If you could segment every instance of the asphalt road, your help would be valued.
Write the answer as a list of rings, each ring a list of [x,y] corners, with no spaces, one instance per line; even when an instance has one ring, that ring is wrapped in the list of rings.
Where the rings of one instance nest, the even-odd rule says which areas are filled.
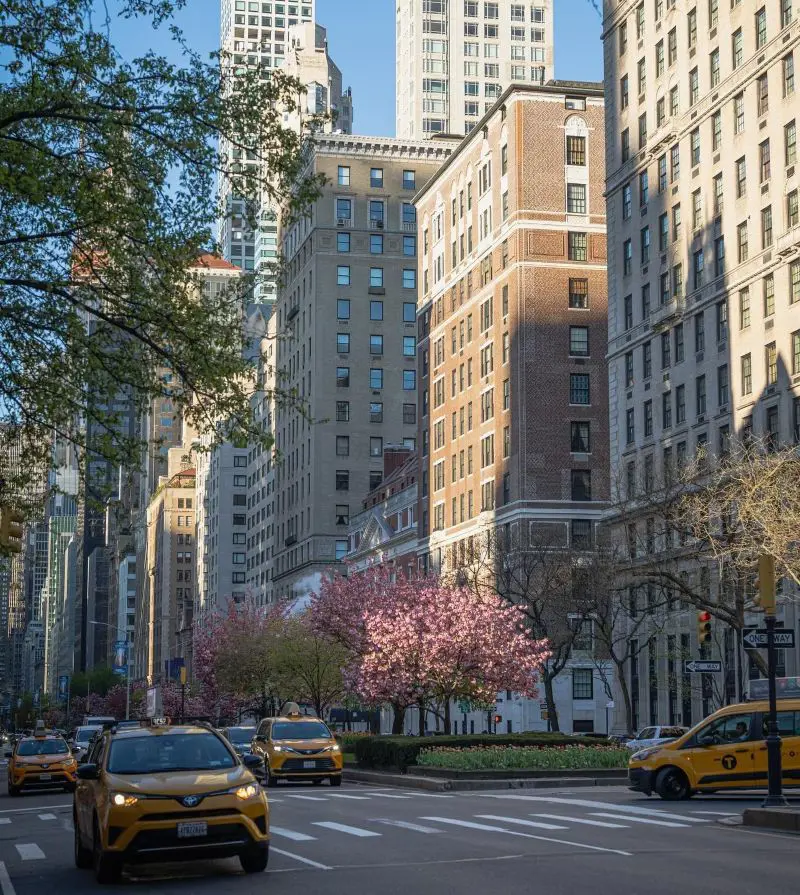
[[[236,860],[130,869],[118,890],[159,895],[206,893],[321,895],[354,891],[364,895],[444,895],[451,893],[541,893],[545,895],[575,895],[589,890],[594,895],[694,895],[762,895],[766,887],[785,892],[796,891],[798,838],[724,826],[718,821],[761,799],[712,796],[675,804],[635,795],[620,787],[557,791],[432,794],[418,791],[345,785],[339,789],[285,786],[269,792],[272,809],[271,861],[266,875],[244,876]],[[91,872],[73,868],[71,797],[59,793],[28,795],[14,800],[0,794],[0,895],[52,895],[101,891]]]

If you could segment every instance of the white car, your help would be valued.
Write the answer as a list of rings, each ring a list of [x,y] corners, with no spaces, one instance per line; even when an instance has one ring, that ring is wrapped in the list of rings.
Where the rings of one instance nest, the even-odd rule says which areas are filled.
[[[626,743],[626,747],[632,751],[637,751],[647,747],[656,745],[676,739],[688,731],[688,728],[674,725],[668,726],[650,726],[642,729],[634,738]]]

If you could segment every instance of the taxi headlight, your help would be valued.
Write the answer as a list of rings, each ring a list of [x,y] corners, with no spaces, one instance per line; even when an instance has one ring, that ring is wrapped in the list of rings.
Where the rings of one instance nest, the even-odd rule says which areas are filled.
[[[637,761],[642,761],[652,756],[661,750],[660,745],[655,747],[649,747],[634,753],[630,758],[630,762]]]
[[[277,753],[284,751],[284,748],[280,746],[277,745],[273,747],[275,752],[279,752]]]
[[[232,790],[239,799],[244,800],[248,800],[257,796],[260,792],[259,786],[251,783]]]
[[[339,744],[334,744],[330,746],[330,750],[333,752],[340,752],[341,750]]]
[[[119,807],[131,807],[137,804],[139,800],[136,796],[128,793],[115,793],[111,795],[111,801],[114,806]]]

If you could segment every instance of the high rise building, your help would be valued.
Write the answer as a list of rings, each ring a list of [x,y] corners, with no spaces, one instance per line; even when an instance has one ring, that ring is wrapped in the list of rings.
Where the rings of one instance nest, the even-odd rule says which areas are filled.
[[[283,393],[293,391],[297,399],[276,402],[273,420],[279,461],[274,470],[274,494],[267,494],[266,480],[248,507],[249,537],[258,539],[260,564],[261,526],[274,529],[274,554],[268,598],[299,596],[318,586],[320,573],[341,561],[347,552],[349,515],[382,479],[384,447],[391,445],[415,446],[417,431],[416,305],[417,299],[417,225],[413,199],[449,155],[454,141],[436,140],[419,141],[334,135],[318,137],[309,155],[307,172],[327,179],[309,214],[281,235],[286,271],[275,313],[277,339],[274,364],[280,374],[274,382]],[[275,504],[274,515],[265,516],[271,502]],[[261,566],[250,575],[260,581]]]
[[[504,0],[396,0],[396,132],[398,137],[419,139],[440,133],[465,134],[473,128],[511,82],[541,84],[553,78],[553,0],[536,0],[532,3],[516,3]]]
[[[604,22],[609,253],[609,383],[612,480],[621,498],[630,503],[699,452],[722,455],[731,437],[755,434],[779,445],[798,442],[800,429],[800,213],[798,209],[797,141],[798,99],[794,75],[800,41],[797,6],[788,0],[763,4],[711,1],[695,4],[606,1]],[[709,711],[708,694],[695,686],[688,675],[669,675],[669,663],[677,657],[697,656],[694,612],[686,606],[671,613],[668,629],[657,633],[645,662],[629,664],[634,723],[663,722],[690,724]],[[725,698],[742,698],[736,681],[748,676],[740,646],[730,643],[736,671],[725,684]],[[724,587],[711,562],[708,586],[722,600]],[[645,518],[628,533],[631,543],[647,538]],[[796,625],[795,609],[789,604],[780,609],[785,625]],[[786,672],[797,674],[793,653],[788,654]]]
[[[350,132],[353,118],[351,90],[343,90],[341,72],[328,55],[326,30],[316,24],[315,0],[299,0],[295,2],[253,2],[249,0],[221,0],[221,46],[223,51],[230,54],[235,66],[260,65],[268,69],[279,69],[296,78],[306,87],[302,114],[285,112],[285,127],[299,130],[309,116],[323,114],[330,116],[323,130]],[[224,211],[218,235],[224,257],[243,271],[252,272],[266,265],[255,299],[262,304],[275,303],[278,277],[269,267],[277,261],[278,212],[265,203],[259,208],[247,208],[243,198],[233,195],[230,183],[224,180],[219,184]],[[241,151],[224,143],[220,149],[234,163],[255,164],[241,158]]]
[[[420,364],[420,561],[431,570],[458,572],[489,536],[502,534],[522,552],[558,548],[573,556],[591,547],[609,499],[606,367],[607,307],[604,178],[603,97],[602,84],[552,81],[543,86],[512,85],[416,197],[420,236],[419,360]],[[587,634],[588,646],[575,647],[568,670],[554,679],[555,696],[563,729],[604,730],[606,696]],[[502,714],[514,729],[548,729],[536,702],[528,700]]]

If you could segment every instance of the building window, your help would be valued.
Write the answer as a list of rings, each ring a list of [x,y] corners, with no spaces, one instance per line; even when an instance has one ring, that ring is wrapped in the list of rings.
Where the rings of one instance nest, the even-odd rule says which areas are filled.
[[[590,405],[590,378],[589,374],[584,374],[570,374],[570,403],[576,405]]]
[[[416,357],[416,338],[413,336],[403,336],[403,357]]]
[[[337,267],[337,285],[342,286],[349,286],[351,281],[350,278],[350,267],[341,265]]]
[[[349,387],[350,383],[350,367],[336,367],[336,383],[337,387]]]
[[[741,65],[743,61],[743,36],[741,28],[739,28],[732,34],[732,67],[735,69]]]
[[[370,388],[374,390],[378,390],[383,388],[383,368],[371,368],[370,371],[369,378]]]
[[[741,356],[741,387],[743,395],[748,395],[752,393],[752,365],[751,354],[749,353]]]
[[[384,179],[383,174],[383,168],[371,168],[370,173],[370,184],[371,188],[383,188]]]
[[[348,401],[336,401],[336,422],[350,422],[350,405]]]
[[[352,217],[352,200],[347,198],[336,198],[336,214],[338,221],[349,225]]]
[[[570,278],[569,283],[569,307],[573,309],[585,309],[589,307],[588,294],[588,279],[582,279]],[[507,295],[507,291],[503,293]],[[507,287],[503,288],[507,290]]]
[[[416,190],[416,176],[414,170],[403,170],[403,189],[410,190]]]
[[[626,443],[630,445],[634,443],[635,439],[635,412],[633,408],[628,408],[626,411]]]
[[[593,687],[593,670],[590,668],[572,668],[572,696],[573,700],[594,700]]]
[[[349,470],[336,470],[335,477],[335,487],[337,491],[349,491]]]
[[[384,237],[380,234],[370,234],[370,254],[383,254],[384,250]]]
[[[760,50],[766,45],[767,39],[767,26],[766,11],[764,7],[763,7],[756,12],[755,16],[756,50]]]
[[[338,186],[350,186],[350,166],[338,166]]]
[[[370,321],[382,321],[384,313],[383,301],[379,300],[370,300]]]
[[[570,333],[570,343],[569,352],[570,356],[585,357],[589,356],[589,328],[584,326],[570,326],[569,335]]]
[[[794,165],[797,160],[797,147],[796,122],[793,120],[784,127],[785,157],[785,163],[787,166]]]
[[[571,470],[571,499],[574,501],[591,501],[591,470]]]
[[[751,320],[751,309],[749,288],[745,288],[739,291],[739,305],[740,329],[745,329],[750,326]]]
[[[383,422],[383,403],[379,402],[370,402],[370,423],[379,423]]]
[[[349,436],[336,436],[336,456],[349,456],[350,450],[350,441]]]
[[[383,355],[383,335],[374,335],[370,335],[370,355]]]
[[[571,448],[571,452],[576,453],[589,453],[591,449],[590,438],[590,422],[586,421],[574,421],[570,423]]]
[[[340,253],[349,253],[351,244],[350,239],[350,233],[337,233],[337,251]]]
[[[767,386],[773,385],[777,383],[778,373],[777,348],[775,342],[771,342],[765,347],[766,367],[766,382]]]
[[[351,309],[351,304],[350,300],[344,299],[337,299],[337,319],[341,321],[348,320],[350,319]]]
[[[728,364],[719,366],[717,373],[718,397],[718,404],[720,408],[727,406],[729,402],[729,383]]]
[[[591,520],[581,519],[573,519],[571,522],[571,544],[574,549],[590,549],[592,545],[592,524]]]
[[[586,195],[586,184],[567,183],[567,212],[573,214],[578,214],[585,215],[587,212]]]
[[[566,141],[567,165],[586,166],[586,138],[582,136],[567,136]]]
[[[759,145],[760,171],[760,181],[762,184],[769,180],[771,175],[771,164],[770,141],[766,140]]]
[[[370,456],[374,458],[383,456],[383,441],[382,437],[370,437]]]
[[[587,247],[587,233],[571,232],[568,233],[568,259],[574,261],[586,261],[588,256]]]
[[[377,267],[372,267],[370,270],[370,277],[369,284],[371,288],[382,288],[384,284],[384,273],[383,268]]]
[[[346,354],[350,352],[350,334],[346,333],[337,333],[337,353],[342,354]]]
[[[402,278],[402,284],[405,289],[416,289],[416,271],[415,267],[410,269],[403,269]]]
[[[416,389],[416,370],[403,370],[403,390],[412,391]]]
[[[345,538],[341,540],[335,540],[335,557],[336,561],[342,561],[346,555],[348,551],[348,542]]]

